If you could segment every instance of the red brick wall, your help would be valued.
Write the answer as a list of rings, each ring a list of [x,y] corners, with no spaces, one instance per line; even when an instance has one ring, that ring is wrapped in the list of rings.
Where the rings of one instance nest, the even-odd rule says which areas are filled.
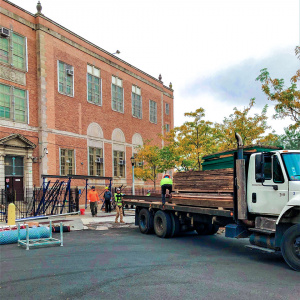
[[[124,132],[126,144],[132,144],[132,138],[135,133],[139,133],[143,139],[152,139],[156,144],[161,145],[161,140],[158,136],[162,131],[162,127],[167,123],[173,128],[173,99],[163,94],[163,111],[161,111],[162,92],[132,76],[86,53],[47,33],[43,33],[44,39],[46,77],[47,125],[49,131],[47,139],[48,158],[48,174],[60,174],[59,149],[63,148],[76,149],[76,174],[88,175],[88,164],[87,141],[84,137],[71,137],[60,134],[51,133],[50,130],[58,130],[86,136],[89,123],[96,122],[101,126],[105,140],[111,140],[113,130],[119,128]],[[1,14],[1,26],[9,27],[13,25],[14,31],[27,37],[28,53],[28,72],[26,76],[26,87],[18,86],[29,91],[29,111],[30,119],[29,126],[39,127],[38,112],[38,86],[39,82],[37,76],[37,45],[36,31],[29,27]],[[7,3],[2,1],[4,8],[33,23],[39,23],[49,28],[49,32],[53,31],[110,60],[161,88],[166,92],[172,95],[172,91],[163,86],[161,82],[125,63],[113,57],[53,23],[49,20],[39,17],[35,17]],[[91,64],[100,69],[102,82],[102,107],[87,102],[87,64]],[[74,98],[58,93],[58,77],[57,63],[58,59],[74,67]],[[123,80],[124,96],[124,113],[114,112],[111,107],[111,75],[115,75]],[[142,92],[142,106],[143,116],[141,120],[132,116],[131,95],[132,84],[140,87]],[[105,176],[112,176],[112,147],[110,143],[104,143],[105,163]],[[130,158],[132,154],[132,147],[126,146],[126,165],[127,183],[131,186],[132,180]],[[157,101],[157,125],[149,121],[149,99]],[[33,155],[38,156],[39,146],[37,138],[37,132],[18,130],[18,133],[22,134],[37,145]],[[34,164],[34,184],[39,185],[38,164]],[[165,115],[165,103],[170,103],[170,111],[169,116]],[[14,129],[5,128],[5,132],[14,133]],[[161,113],[164,113],[164,124],[161,123]],[[12,85],[17,85],[0,79],[0,81]],[[1,137],[7,135],[1,131]]]

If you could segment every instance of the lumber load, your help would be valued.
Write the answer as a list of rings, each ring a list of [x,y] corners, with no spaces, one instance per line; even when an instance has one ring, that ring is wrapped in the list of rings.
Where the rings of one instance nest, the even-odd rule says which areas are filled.
[[[216,170],[196,171],[182,172],[174,173],[173,190],[177,191],[181,193],[191,193],[189,192],[198,193],[223,193],[233,193],[233,169],[220,169]]]
[[[194,206],[204,207],[215,208],[220,208],[229,209],[233,208],[233,196],[231,195],[201,195],[185,197],[184,194],[178,195],[174,194],[171,199],[172,203],[177,205]]]

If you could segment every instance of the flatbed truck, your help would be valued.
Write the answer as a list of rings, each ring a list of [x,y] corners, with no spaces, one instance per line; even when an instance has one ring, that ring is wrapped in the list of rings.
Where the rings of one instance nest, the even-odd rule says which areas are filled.
[[[135,207],[135,224],[139,226],[140,232],[146,234],[154,232],[158,237],[165,238],[173,237],[183,231],[196,230],[199,235],[212,235],[216,233],[220,226],[225,227],[225,236],[231,238],[249,238],[250,244],[246,247],[269,253],[281,252],[286,263],[295,271],[300,271],[300,150],[277,150],[269,152],[251,153],[244,153],[241,137],[236,133],[237,145],[237,151],[235,155],[233,189],[233,207],[228,209],[221,209],[217,207],[209,207],[206,200],[206,207],[193,206],[189,203],[177,205],[170,200],[163,205],[157,197],[126,195],[123,203]]]

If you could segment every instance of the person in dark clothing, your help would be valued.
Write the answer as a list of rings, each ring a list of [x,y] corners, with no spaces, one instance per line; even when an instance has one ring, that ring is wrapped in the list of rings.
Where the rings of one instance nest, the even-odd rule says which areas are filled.
[[[162,195],[162,203],[164,206],[165,202],[166,196],[166,191],[169,190],[169,195],[170,193],[171,195],[173,182],[169,175],[164,175],[164,177],[162,179],[160,183],[161,187]]]
[[[108,188],[109,187],[105,187],[104,199],[105,203],[105,212],[107,213],[111,212],[111,199],[112,195]]]

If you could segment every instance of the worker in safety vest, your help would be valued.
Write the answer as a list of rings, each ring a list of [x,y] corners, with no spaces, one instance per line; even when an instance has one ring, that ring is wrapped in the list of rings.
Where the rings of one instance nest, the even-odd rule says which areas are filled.
[[[147,190],[147,195],[145,196],[151,196],[151,191],[149,190]]]
[[[87,196],[87,198],[90,204],[90,206],[92,217],[97,216],[97,205],[99,201],[99,196],[97,192],[95,190],[95,186],[92,186],[91,189],[93,190],[90,190]]]
[[[117,188],[117,193],[114,194],[115,198],[116,206],[117,215],[116,213],[115,223],[118,223],[118,219],[120,215],[120,223],[126,223],[123,220],[123,194],[122,196],[120,188]]]
[[[164,176],[161,181],[160,183],[161,187],[162,197],[162,202],[163,206],[165,204],[166,190],[169,190],[169,194],[171,194],[172,190],[172,184],[173,184],[172,180],[169,175],[164,175]]]

